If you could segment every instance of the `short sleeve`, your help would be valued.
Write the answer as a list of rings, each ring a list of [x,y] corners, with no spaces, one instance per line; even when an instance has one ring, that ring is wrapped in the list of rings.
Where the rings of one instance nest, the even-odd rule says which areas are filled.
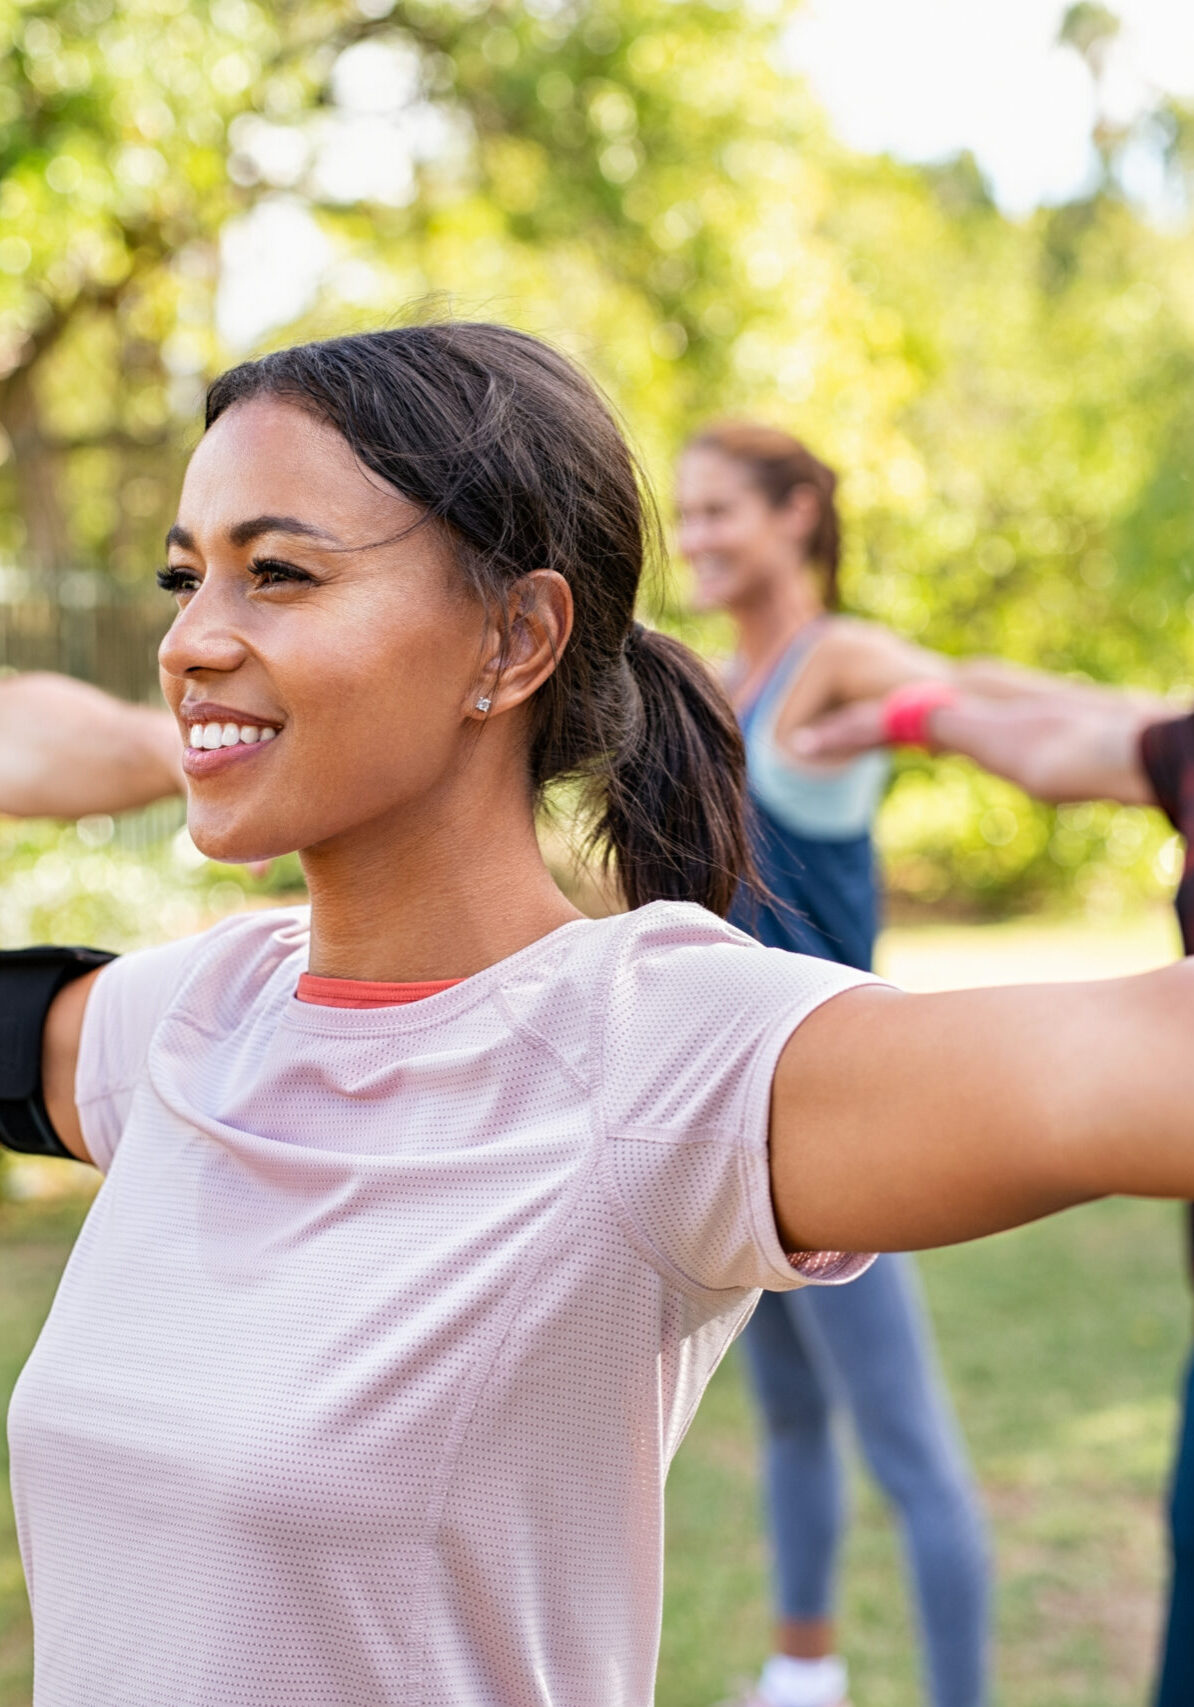
[[[1158,804],[1178,830],[1187,835],[1190,828],[1189,794],[1194,773],[1194,715],[1186,716],[1149,725],[1142,732],[1140,739],[1140,759]]]
[[[89,994],[83,1020],[76,1074],[76,1099],[83,1135],[90,1157],[101,1172],[107,1173],[127,1119],[134,1091],[143,1073],[152,1036],[181,980],[185,967],[193,960],[200,938],[185,938],[172,943],[137,951],[112,961],[101,970]]]
[[[699,1290],[780,1289],[853,1277],[870,1259],[850,1253],[785,1253],[779,1241],[771,1203],[768,1142],[771,1085],[779,1057],[795,1029],[827,999],[872,980],[871,975],[829,962],[763,947],[695,906],[660,904],[642,910],[611,972],[600,1060],[600,1106],[606,1144],[606,1166],[624,1219],[638,1245],[667,1277]]]

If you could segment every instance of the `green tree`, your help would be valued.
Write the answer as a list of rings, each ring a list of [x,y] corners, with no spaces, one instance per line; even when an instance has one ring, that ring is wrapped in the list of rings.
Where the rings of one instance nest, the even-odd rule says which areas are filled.
[[[0,471],[0,551],[37,569],[80,563],[135,582],[155,556],[205,379],[238,352],[221,335],[216,310],[232,238],[275,210],[315,223],[327,258],[310,307],[274,308],[269,338],[286,339],[384,322],[426,296],[559,339],[605,381],[663,489],[683,436],[710,414],[758,414],[801,431],[840,469],[847,524],[846,593],[854,607],[952,652],[982,649],[1096,678],[1179,688],[1193,684],[1194,546],[1189,523],[1194,440],[1190,114],[1166,97],[1124,131],[1101,130],[1102,178],[1082,200],[1016,221],[1001,214],[970,159],[920,169],[843,150],[774,51],[787,9],[649,0],[467,4],[462,0],[0,0],[0,422],[12,453]],[[951,770],[949,835],[928,810],[915,769],[900,786],[890,820],[900,883],[937,894],[959,868],[970,892],[1001,901],[1065,883],[1088,855],[1145,874],[1159,844],[1130,817],[1054,819]],[[1144,216],[1125,191],[1134,149],[1167,164],[1172,204],[1164,221]],[[1062,33],[1098,77],[1116,42],[1111,13],[1075,6]],[[725,633],[688,615],[680,577],[655,595],[657,614],[713,650]]]
[[[726,156],[752,137],[794,139],[791,92],[767,60],[770,27],[715,5],[619,0],[563,8],[302,0],[278,8],[247,0],[41,0],[30,6],[2,0],[0,34],[7,71],[0,92],[0,419],[11,449],[5,544],[35,568],[90,561],[125,576],[142,570],[174,480],[182,423],[191,421],[200,384],[227,356],[215,328],[221,233],[256,206],[286,196],[322,221],[338,263],[312,327],[395,311],[405,300],[445,289],[471,303],[564,328],[626,393],[693,398],[715,386],[753,287],[742,279],[736,239],[751,191]],[[343,154],[356,143],[357,170],[344,174]],[[351,95],[365,78],[364,109]]]

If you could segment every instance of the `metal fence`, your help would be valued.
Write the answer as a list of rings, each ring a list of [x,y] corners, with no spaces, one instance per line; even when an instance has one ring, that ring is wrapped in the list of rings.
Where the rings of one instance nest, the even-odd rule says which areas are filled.
[[[86,680],[126,699],[150,703],[159,702],[156,649],[173,615],[173,607],[163,595],[150,596],[145,590],[125,590],[94,572],[70,571],[49,575],[0,567],[0,668],[19,671],[42,670],[56,671]]]

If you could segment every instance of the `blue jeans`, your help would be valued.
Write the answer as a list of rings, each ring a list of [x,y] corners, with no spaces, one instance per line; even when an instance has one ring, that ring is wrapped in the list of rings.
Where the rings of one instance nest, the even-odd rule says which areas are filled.
[[[813,1620],[832,1615],[837,1560],[846,1517],[843,1472],[833,1424],[836,1409],[848,1410],[863,1456],[896,1510],[916,1587],[933,1707],[979,1707],[985,1698],[989,1571],[985,1526],[953,1413],[939,1376],[915,1267],[909,1257],[885,1255],[862,1278],[843,1286],[764,1295],[742,1338],[764,1421],[769,1522],[776,1565],[778,1612],[784,1619]]]
[[[1194,1359],[1188,1373],[1171,1502],[1172,1573],[1167,1633],[1156,1707],[1189,1707],[1194,1701]]]

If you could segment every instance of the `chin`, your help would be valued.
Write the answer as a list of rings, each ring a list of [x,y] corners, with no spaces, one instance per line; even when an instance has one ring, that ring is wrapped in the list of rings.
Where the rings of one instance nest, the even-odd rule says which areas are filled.
[[[732,573],[723,573],[709,576],[706,580],[697,582],[694,601],[700,610],[718,610],[727,608],[740,600],[743,592],[742,578]]]
[[[195,821],[188,817],[188,832],[196,849],[208,859],[219,863],[238,865],[269,861],[294,851],[295,843],[279,833],[276,827],[270,832],[264,826],[242,825],[215,825],[209,822]]]
[[[694,588],[692,603],[699,612],[718,610],[722,608],[725,602],[724,590],[721,585],[711,582],[699,584]]]

